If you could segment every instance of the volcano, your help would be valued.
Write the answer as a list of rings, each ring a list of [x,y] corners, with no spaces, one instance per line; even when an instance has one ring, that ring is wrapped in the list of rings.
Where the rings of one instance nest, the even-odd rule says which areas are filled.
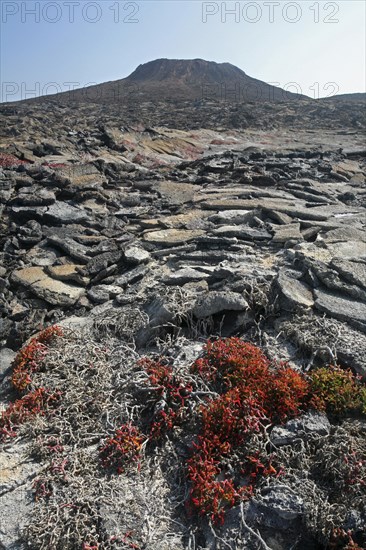
[[[158,59],[140,65],[126,78],[95,85],[71,91],[45,96],[32,101],[49,99],[108,104],[113,103],[122,103],[129,101],[136,103],[147,101],[196,101],[205,100],[233,102],[281,102],[307,98],[302,95],[293,93],[248,76],[244,71],[229,63],[218,63],[201,59],[188,60],[168,59]]]

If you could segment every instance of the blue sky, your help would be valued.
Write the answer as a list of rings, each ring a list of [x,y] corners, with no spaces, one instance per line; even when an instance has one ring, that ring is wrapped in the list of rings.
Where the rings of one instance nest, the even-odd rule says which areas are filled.
[[[200,58],[237,65],[249,75],[313,97],[321,97],[334,93],[365,92],[365,32],[366,4],[361,0],[322,1],[300,0],[294,2],[278,0],[215,2],[168,0],[137,0],[132,2],[116,0],[41,0],[37,1],[1,0],[1,63],[2,101],[9,101],[122,78],[131,73],[140,64],[160,57],[186,59]]]

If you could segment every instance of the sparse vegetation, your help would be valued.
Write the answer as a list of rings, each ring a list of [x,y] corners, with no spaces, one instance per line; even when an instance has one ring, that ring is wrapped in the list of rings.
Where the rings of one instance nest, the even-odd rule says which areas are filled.
[[[77,343],[78,335],[67,331],[62,339],[60,329],[54,327],[41,333],[18,354],[14,363],[17,372],[28,373],[32,380],[26,387],[38,388],[14,402],[2,416],[3,436],[14,435],[14,427],[23,424],[20,436],[32,438],[33,455],[49,464],[32,484],[36,505],[35,518],[28,530],[27,537],[33,548],[115,548],[143,548],[142,533],[132,534],[131,516],[126,515],[119,529],[112,532],[106,528],[97,501],[106,497],[112,486],[118,494],[132,476],[156,475],[156,458],[170,452],[173,459],[164,475],[174,499],[180,503],[176,509],[180,518],[195,525],[195,516],[207,518],[208,524],[224,530],[226,512],[251,498],[278,477],[287,487],[294,487],[308,504],[304,508],[304,527],[326,548],[357,549],[359,534],[348,529],[342,506],[342,500],[361,510],[366,484],[366,463],[358,435],[352,439],[338,428],[326,440],[316,435],[293,447],[273,448],[268,437],[272,427],[313,408],[335,414],[340,421],[349,413],[363,415],[364,386],[351,372],[335,367],[323,367],[304,375],[285,364],[273,364],[259,348],[238,338],[208,340],[201,356],[191,364],[179,369],[166,357],[139,357],[132,349],[104,336],[103,344],[84,336],[86,348],[81,351]],[[299,489],[297,485],[299,468],[305,468],[310,478]],[[333,505],[332,519],[327,507],[328,498]],[[314,484],[313,497],[308,493],[310,480]],[[181,459],[176,450],[183,445],[185,450]],[[52,408],[55,413],[46,417],[43,412]],[[314,506],[319,507],[317,520],[313,514]],[[43,389],[47,379],[49,390]],[[169,522],[175,517],[172,509]]]

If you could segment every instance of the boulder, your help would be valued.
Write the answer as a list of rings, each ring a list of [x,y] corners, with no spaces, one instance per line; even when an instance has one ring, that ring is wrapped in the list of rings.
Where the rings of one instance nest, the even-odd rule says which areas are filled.
[[[229,291],[211,291],[206,294],[201,296],[197,301],[192,310],[193,315],[197,318],[203,318],[226,311],[245,311],[249,307],[247,302],[240,294]]]

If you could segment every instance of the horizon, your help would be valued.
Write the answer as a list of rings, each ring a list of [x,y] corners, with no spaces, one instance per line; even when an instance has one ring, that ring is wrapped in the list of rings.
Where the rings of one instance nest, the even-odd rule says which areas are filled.
[[[5,103],[47,95],[123,79],[130,75],[138,66],[159,59],[184,60],[202,59],[219,63],[228,63],[240,69],[253,78],[315,99],[334,95],[365,93],[365,31],[363,23],[366,11],[365,3],[354,0],[343,0],[336,2],[228,2],[152,1],[129,2],[115,1],[91,2],[87,1],[67,2],[60,0],[45,3],[15,0],[3,2],[1,8],[1,101]]]

